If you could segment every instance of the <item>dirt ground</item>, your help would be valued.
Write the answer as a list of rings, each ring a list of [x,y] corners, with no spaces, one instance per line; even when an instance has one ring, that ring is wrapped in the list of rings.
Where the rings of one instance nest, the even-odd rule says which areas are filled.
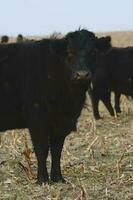
[[[62,171],[64,176],[68,183],[66,184],[61,183],[39,186],[35,184],[35,180],[37,169],[37,163],[30,139],[28,130],[18,130],[8,131],[5,133],[1,133],[0,138],[0,200],[133,200],[133,100],[129,100],[123,95],[121,99],[121,104],[122,112],[118,118],[114,118],[109,115],[102,103],[100,105],[100,112],[103,118],[102,120],[95,121],[93,117],[91,103],[89,98],[87,95],[87,108],[83,109],[81,117],[80,117],[77,125],[78,131],[69,135],[66,140],[62,155]],[[133,45],[133,32],[119,32],[113,33],[98,33],[97,36],[106,35],[112,35],[112,44],[115,46],[129,46]],[[48,167],[50,170],[50,157],[47,162]],[[112,104],[114,102],[112,96]]]

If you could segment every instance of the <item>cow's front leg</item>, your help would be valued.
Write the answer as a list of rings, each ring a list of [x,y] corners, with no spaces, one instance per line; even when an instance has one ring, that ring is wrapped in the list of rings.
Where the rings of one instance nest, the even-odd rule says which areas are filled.
[[[93,94],[93,92],[91,98],[92,102],[93,114],[96,120],[101,119],[99,112],[99,106],[98,108],[99,104],[99,100],[100,100],[98,96]]]
[[[112,92],[108,93],[102,96],[102,99],[101,99],[109,112],[111,116],[115,116],[114,110],[111,104],[111,93]]]
[[[121,113],[120,102],[120,98],[121,94],[117,92],[115,92],[115,109],[116,113]]]
[[[36,127],[32,128],[30,128],[30,131],[33,144],[35,152],[37,159],[38,164],[37,181],[38,184],[41,184],[48,181],[49,179],[48,173],[47,171],[46,162],[48,154],[49,149],[48,138],[44,129],[42,129],[39,127],[34,128]]]
[[[48,157],[49,145],[48,137],[50,130],[48,124],[48,118],[46,114],[40,106],[39,104],[33,104],[33,105],[30,110],[28,117],[28,125],[30,132],[32,141],[37,159],[38,164],[38,168],[37,179],[39,184],[43,184],[41,183],[46,182],[50,179],[49,178],[46,165],[47,155]]]
[[[57,182],[62,181],[60,182],[65,182],[65,181],[61,173],[60,161],[61,157],[61,153],[62,151],[65,138],[66,137],[61,136],[63,137],[54,136],[56,137],[51,137],[50,140],[50,148],[52,160],[51,173],[51,179],[53,182]]]

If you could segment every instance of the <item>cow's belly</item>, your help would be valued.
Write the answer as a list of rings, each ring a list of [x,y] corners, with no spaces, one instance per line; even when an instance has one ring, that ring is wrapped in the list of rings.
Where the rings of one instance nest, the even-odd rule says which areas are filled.
[[[6,130],[13,129],[26,128],[25,125],[24,120],[22,114],[22,106],[20,102],[19,101],[15,101],[15,98],[9,99],[11,98],[7,99],[1,98],[0,101],[0,131],[4,131]]]
[[[17,114],[15,115],[16,114],[13,115],[9,114],[11,115],[0,115],[0,131],[4,131],[14,129],[18,129],[27,128],[26,125],[25,121],[22,117],[22,116]]]
[[[68,115],[67,113],[56,113],[56,114],[54,113],[50,118],[51,123],[51,127],[53,131],[52,131],[54,135],[68,135],[71,131],[75,131],[76,129],[76,121],[77,120],[73,119],[72,115]]]

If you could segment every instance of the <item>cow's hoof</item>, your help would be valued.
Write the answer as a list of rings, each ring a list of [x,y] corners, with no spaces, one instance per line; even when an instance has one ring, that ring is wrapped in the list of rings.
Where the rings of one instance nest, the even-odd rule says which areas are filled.
[[[104,119],[102,117],[98,116],[94,118],[96,119],[94,120],[99,120]]]
[[[41,179],[37,179],[36,184],[42,186],[40,185],[45,184],[49,183],[49,179],[47,178],[39,178]]]
[[[120,110],[115,113],[119,114],[121,113],[121,110]]]
[[[57,183],[58,182],[62,183],[66,183],[66,180],[62,177],[51,177],[51,182],[56,182]]]
[[[121,113],[121,109],[119,108],[120,109],[115,109],[116,111],[116,113]]]
[[[113,118],[115,115],[115,113],[110,113],[110,114]]]
[[[121,112],[117,112],[116,114],[116,118],[119,118],[121,116]]]

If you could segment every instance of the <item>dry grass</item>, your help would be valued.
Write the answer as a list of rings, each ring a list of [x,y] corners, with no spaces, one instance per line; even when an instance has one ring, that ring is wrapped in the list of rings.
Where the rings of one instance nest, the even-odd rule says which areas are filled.
[[[111,118],[101,102],[100,107],[101,113],[104,118],[96,122],[95,121],[92,115],[92,110],[90,100],[87,98],[88,110],[84,109],[78,123],[78,133],[73,133],[67,137],[62,156],[62,168],[64,176],[67,180],[69,184],[61,184],[61,183],[49,185],[37,186],[35,183],[35,179],[37,168],[36,159],[32,147],[29,135],[27,130],[15,131],[7,131],[6,133],[2,133],[0,139],[0,199],[9,200],[19,199],[30,200],[88,200],[133,200],[133,102],[128,100],[123,96],[121,102],[123,113],[117,118]],[[133,43],[133,41],[131,32],[123,33],[110,33],[113,37],[113,44],[116,46],[126,46]],[[50,159],[47,160],[48,167],[50,167]]]
[[[121,32],[109,32],[101,33],[97,33],[97,37],[98,35],[99,37],[102,36],[110,35],[112,39],[112,42],[113,46],[120,47],[122,47],[133,46],[133,31],[125,31]]]

